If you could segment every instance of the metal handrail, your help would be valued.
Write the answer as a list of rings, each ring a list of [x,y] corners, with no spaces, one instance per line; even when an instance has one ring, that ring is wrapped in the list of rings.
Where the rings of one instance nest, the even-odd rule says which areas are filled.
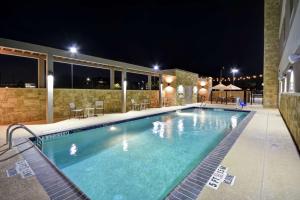
[[[7,128],[6,133],[6,144],[8,144],[9,140],[9,134],[10,130],[12,127],[21,125],[23,124],[17,123],[12,123],[14,124],[10,124]]]
[[[19,129],[23,129],[30,133],[32,135],[36,138],[37,146],[41,145],[40,147],[42,150],[42,146],[43,142],[42,138],[37,135],[31,130],[29,128],[22,124],[18,124],[18,126],[13,128],[13,129],[8,131],[8,139],[9,149],[13,148],[12,147],[12,134],[13,134],[15,130]],[[12,127],[11,125],[9,128]],[[17,125],[16,123],[15,125]]]

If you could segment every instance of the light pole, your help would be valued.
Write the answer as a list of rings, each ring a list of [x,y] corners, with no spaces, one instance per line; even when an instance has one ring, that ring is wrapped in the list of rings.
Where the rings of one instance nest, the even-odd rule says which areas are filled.
[[[234,82],[235,74],[238,73],[239,70],[235,68],[232,68],[231,70],[233,77],[233,82],[232,80],[233,83],[232,84],[234,85]]]
[[[220,79],[219,83],[222,83],[222,70],[226,69],[225,68],[223,65],[220,70]]]
[[[73,45],[74,46],[69,47],[69,51],[70,51],[72,56],[73,56],[78,53],[78,48],[77,47]],[[73,63],[71,63],[71,88],[73,88]]]

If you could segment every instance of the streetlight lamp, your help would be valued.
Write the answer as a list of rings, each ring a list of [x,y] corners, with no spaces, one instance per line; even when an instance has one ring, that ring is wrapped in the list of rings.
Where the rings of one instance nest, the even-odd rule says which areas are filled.
[[[73,56],[78,53],[78,48],[74,45],[70,47],[69,46],[69,51],[71,54]],[[71,63],[71,88],[73,88],[73,63]]]
[[[157,64],[153,66],[154,71],[158,71],[160,67],[159,67]]]
[[[231,72],[233,76],[233,86],[234,84],[235,74],[239,72],[239,70],[235,68],[233,68],[232,67]]]

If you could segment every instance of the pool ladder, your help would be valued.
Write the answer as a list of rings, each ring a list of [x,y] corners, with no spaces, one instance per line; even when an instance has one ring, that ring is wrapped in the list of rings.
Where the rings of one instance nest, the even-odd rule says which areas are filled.
[[[24,125],[19,123],[15,123],[10,125],[9,125],[6,131],[6,144],[9,144],[9,149],[13,148],[12,147],[12,136],[15,130],[16,131],[18,129],[23,129],[27,131],[29,133],[34,136],[36,140],[36,144],[38,147],[38,148],[42,150],[43,142],[42,138],[35,134],[34,132]]]

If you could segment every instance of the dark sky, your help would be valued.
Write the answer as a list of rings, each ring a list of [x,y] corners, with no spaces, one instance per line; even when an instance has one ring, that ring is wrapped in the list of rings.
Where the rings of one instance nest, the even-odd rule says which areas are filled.
[[[201,75],[217,76],[221,66],[225,66],[227,70],[234,65],[241,69],[241,74],[248,74],[261,73],[263,64],[263,0],[243,0],[185,1],[181,3],[168,3],[164,1],[158,1],[144,2],[140,1],[127,3],[119,3],[110,1],[94,4],[87,1],[73,1],[67,2],[62,0],[58,2],[52,1],[45,4],[43,0],[38,3],[30,3],[30,1],[22,1],[23,3],[14,2],[10,5],[1,1],[0,37],[65,49],[72,43],[76,43],[80,48],[81,53],[87,54],[149,67],[157,63],[164,69],[169,68],[179,68],[199,73]]]

